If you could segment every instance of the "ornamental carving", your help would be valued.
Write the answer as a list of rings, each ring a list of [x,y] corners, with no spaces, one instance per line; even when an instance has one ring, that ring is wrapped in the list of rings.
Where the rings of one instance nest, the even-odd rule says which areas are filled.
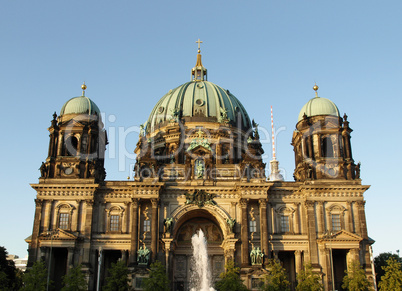
[[[197,189],[192,193],[186,194],[186,204],[194,204],[201,208],[202,207],[207,204],[209,204],[216,205],[216,204],[213,200],[214,197],[216,197],[216,194],[212,194],[208,193],[203,190],[199,190]]]

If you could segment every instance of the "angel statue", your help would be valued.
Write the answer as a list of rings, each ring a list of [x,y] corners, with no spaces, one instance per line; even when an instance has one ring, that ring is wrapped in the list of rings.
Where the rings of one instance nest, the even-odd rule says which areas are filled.
[[[221,107],[220,106],[221,117],[220,115],[219,122],[224,122],[228,120],[227,109],[225,109]]]

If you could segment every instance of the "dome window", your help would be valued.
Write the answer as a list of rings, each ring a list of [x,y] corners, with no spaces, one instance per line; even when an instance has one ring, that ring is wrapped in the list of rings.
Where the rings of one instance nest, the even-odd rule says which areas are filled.
[[[333,145],[332,141],[330,137],[324,137],[321,144],[322,156],[323,157],[331,158],[334,157],[333,146]]]

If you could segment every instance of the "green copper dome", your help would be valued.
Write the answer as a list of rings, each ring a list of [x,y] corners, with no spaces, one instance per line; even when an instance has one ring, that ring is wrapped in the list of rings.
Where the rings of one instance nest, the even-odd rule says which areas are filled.
[[[60,116],[68,114],[88,114],[92,115],[95,114],[100,115],[100,111],[97,105],[89,98],[85,96],[78,96],[80,97],[76,97],[72,98],[65,103],[62,108],[60,114]]]
[[[193,80],[171,90],[161,98],[152,111],[147,122],[147,132],[153,132],[157,126],[163,126],[166,122],[170,122],[176,113],[187,122],[195,121],[196,122],[219,122],[227,116],[226,120],[232,124],[246,130],[252,127],[248,114],[238,99],[228,91],[215,84],[204,80]]]
[[[298,117],[298,121],[301,121],[305,113],[308,117],[322,115],[340,116],[339,111],[336,105],[331,100],[324,98],[319,97],[315,97],[311,99],[302,107]]]

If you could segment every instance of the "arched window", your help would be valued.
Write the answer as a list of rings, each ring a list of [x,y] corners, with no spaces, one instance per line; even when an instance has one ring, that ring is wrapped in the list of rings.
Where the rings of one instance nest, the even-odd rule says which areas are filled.
[[[326,157],[330,158],[334,157],[333,146],[333,145],[332,141],[330,137],[323,137],[321,145],[322,157]]]
[[[71,230],[71,221],[72,213],[74,208],[72,205],[63,203],[64,204],[60,204],[56,207],[57,211],[57,227],[64,230]]]
[[[74,156],[77,154],[78,140],[75,136],[70,136],[66,139],[65,144],[65,155],[68,156]]]

